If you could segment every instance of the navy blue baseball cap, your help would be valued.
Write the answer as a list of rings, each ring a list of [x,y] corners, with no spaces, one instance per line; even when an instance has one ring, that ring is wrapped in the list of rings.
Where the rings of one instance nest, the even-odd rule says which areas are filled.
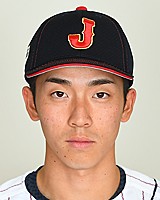
[[[105,71],[129,80],[130,86],[133,84],[133,58],[130,46],[125,34],[117,21],[111,17],[102,13],[92,11],[88,11],[86,7],[81,6],[75,10],[61,13],[53,16],[43,22],[38,29],[32,39],[28,47],[27,60],[25,66],[25,78],[28,83],[31,78],[56,69],[75,66],[82,67],[87,67]]]

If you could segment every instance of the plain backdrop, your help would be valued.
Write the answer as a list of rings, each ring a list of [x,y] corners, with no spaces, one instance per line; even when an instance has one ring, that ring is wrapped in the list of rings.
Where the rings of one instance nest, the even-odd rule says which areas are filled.
[[[0,11],[0,183],[34,169],[43,164],[45,151],[45,144],[44,139],[39,122],[32,122],[26,112],[21,93],[21,88],[26,84],[23,77],[25,58],[27,47],[33,35],[41,23],[47,18],[57,13],[64,11],[73,10],[78,6],[83,5],[87,6],[88,10],[93,10],[105,13],[117,19],[123,28],[131,45],[135,61],[134,60],[135,71],[134,69],[135,81],[134,86],[137,91],[137,100],[133,114],[129,122],[122,124],[118,138],[116,151],[117,155],[117,164],[137,170],[150,176],[160,179],[160,113],[160,19],[160,0],[94,0],[75,1],[73,0],[47,0],[43,1],[35,0],[6,0],[1,2]]]

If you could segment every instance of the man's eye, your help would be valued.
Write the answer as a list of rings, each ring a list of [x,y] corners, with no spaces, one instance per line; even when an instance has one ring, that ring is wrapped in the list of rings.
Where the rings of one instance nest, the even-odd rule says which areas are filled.
[[[56,98],[64,98],[68,97],[67,94],[61,91],[56,91],[52,93],[52,96]]]
[[[104,99],[108,97],[110,95],[108,93],[102,92],[98,92],[100,93],[96,93],[93,97],[99,99]]]

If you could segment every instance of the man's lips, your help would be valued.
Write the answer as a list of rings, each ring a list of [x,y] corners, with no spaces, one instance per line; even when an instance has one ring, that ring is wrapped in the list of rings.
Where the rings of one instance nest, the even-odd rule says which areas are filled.
[[[72,138],[65,141],[70,145],[75,148],[83,148],[81,149],[86,148],[87,148],[94,144],[95,142],[95,141],[88,138],[82,138],[76,137],[78,138]]]

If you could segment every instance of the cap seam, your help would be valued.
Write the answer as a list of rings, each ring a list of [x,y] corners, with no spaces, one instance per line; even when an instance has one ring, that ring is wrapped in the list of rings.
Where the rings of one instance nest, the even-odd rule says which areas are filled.
[[[40,33],[40,35],[38,41],[37,48],[35,54],[34,67],[36,66],[37,56],[39,50],[39,46],[43,32],[44,32],[44,30],[48,24],[53,18],[54,16],[50,18],[43,27]]]
[[[123,68],[125,71],[125,64],[124,51],[124,47],[122,38],[117,26],[113,20],[108,16],[106,16],[112,23],[116,29],[118,33],[121,43],[122,50],[123,62]]]

